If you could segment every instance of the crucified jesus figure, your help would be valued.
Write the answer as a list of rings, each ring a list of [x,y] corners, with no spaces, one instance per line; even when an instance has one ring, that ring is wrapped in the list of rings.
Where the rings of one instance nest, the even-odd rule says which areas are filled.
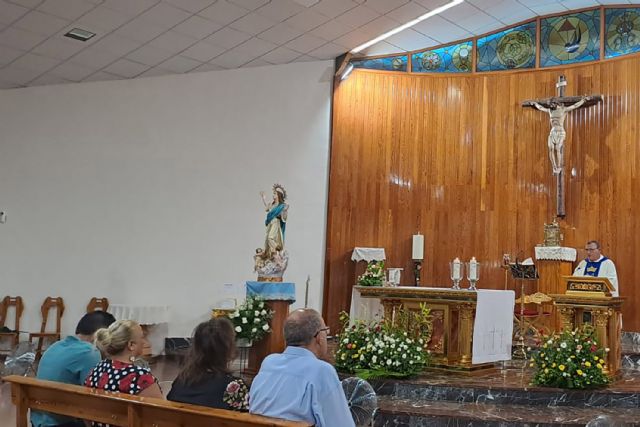
[[[602,95],[582,96],[565,96],[564,91],[568,81],[561,74],[556,84],[557,96],[545,99],[527,100],[522,103],[522,107],[531,107],[549,114],[551,129],[548,138],[548,150],[549,156],[552,166],[552,172],[556,179],[556,215],[559,217],[565,217],[564,200],[564,144],[566,137],[566,133],[564,127],[564,123],[567,113],[577,109],[594,105],[603,100]]]
[[[568,105],[564,105],[552,100],[549,104],[548,108],[535,101],[527,101],[522,106],[532,106],[539,110],[549,114],[550,119],[551,129],[548,139],[548,149],[554,175],[560,174],[564,166],[564,143],[566,136],[566,132],[564,128],[564,123],[567,113],[579,108],[593,97],[585,96],[575,103]]]

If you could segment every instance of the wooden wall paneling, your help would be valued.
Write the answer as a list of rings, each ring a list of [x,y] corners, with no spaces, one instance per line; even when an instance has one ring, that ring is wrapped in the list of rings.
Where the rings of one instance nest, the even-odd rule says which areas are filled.
[[[639,132],[640,56],[629,57],[564,68],[470,75],[416,75],[357,70],[337,87],[334,94],[326,269],[323,312],[328,323],[336,328],[338,312],[348,309],[352,287],[358,268],[349,260],[353,246],[382,246],[387,250],[387,267],[403,267],[402,284],[412,284],[411,235],[418,231],[426,235],[425,258],[421,279],[424,285],[450,286],[448,261],[458,256],[466,260],[475,255],[483,264],[480,287],[502,289],[505,275],[500,268],[502,253],[531,257],[535,245],[543,241],[543,223],[553,220],[555,180],[551,174],[546,141],[550,130],[548,115],[519,105],[525,99],[551,96],[558,74],[565,74],[569,82],[568,94],[602,93],[606,100],[597,106],[573,112],[566,120],[565,162],[567,199],[564,243],[581,249],[588,239],[600,239],[606,254],[617,263],[622,295],[630,299],[625,306],[625,330],[640,330],[640,314],[631,309],[640,300],[634,285],[640,278],[636,253],[640,246],[636,195],[640,190],[638,171],[640,136]]]

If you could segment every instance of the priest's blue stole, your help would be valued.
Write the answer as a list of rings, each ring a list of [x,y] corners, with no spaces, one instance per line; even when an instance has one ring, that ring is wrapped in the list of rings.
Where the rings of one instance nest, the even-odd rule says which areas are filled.
[[[603,257],[602,258],[602,259],[598,261],[590,261],[587,257],[586,261],[587,263],[585,267],[584,273],[587,277],[588,276],[598,277],[599,272],[602,262],[603,262],[609,258]]]

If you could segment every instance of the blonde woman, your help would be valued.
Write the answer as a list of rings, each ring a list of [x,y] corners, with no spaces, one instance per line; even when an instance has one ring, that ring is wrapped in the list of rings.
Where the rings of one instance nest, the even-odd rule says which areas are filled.
[[[99,329],[96,333],[96,345],[107,358],[100,362],[89,374],[85,381],[86,386],[94,388],[146,397],[163,398],[157,379],[151,374],[150,369],[137,366],[133,364],[134,359],[142,354],[145,341],[141,327],[137,322],[129,320],[118,320],[107,328]]]

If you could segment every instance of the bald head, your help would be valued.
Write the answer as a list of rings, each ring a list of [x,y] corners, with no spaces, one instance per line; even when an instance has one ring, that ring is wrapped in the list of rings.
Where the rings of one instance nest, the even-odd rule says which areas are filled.
[[[284,326],[284,335],[287,346],[307,346],[313,341],[319,330],[323,328],[324,324],[321,316],[316,310],[310,309],[301,309],[293,311],[286,320]]]

